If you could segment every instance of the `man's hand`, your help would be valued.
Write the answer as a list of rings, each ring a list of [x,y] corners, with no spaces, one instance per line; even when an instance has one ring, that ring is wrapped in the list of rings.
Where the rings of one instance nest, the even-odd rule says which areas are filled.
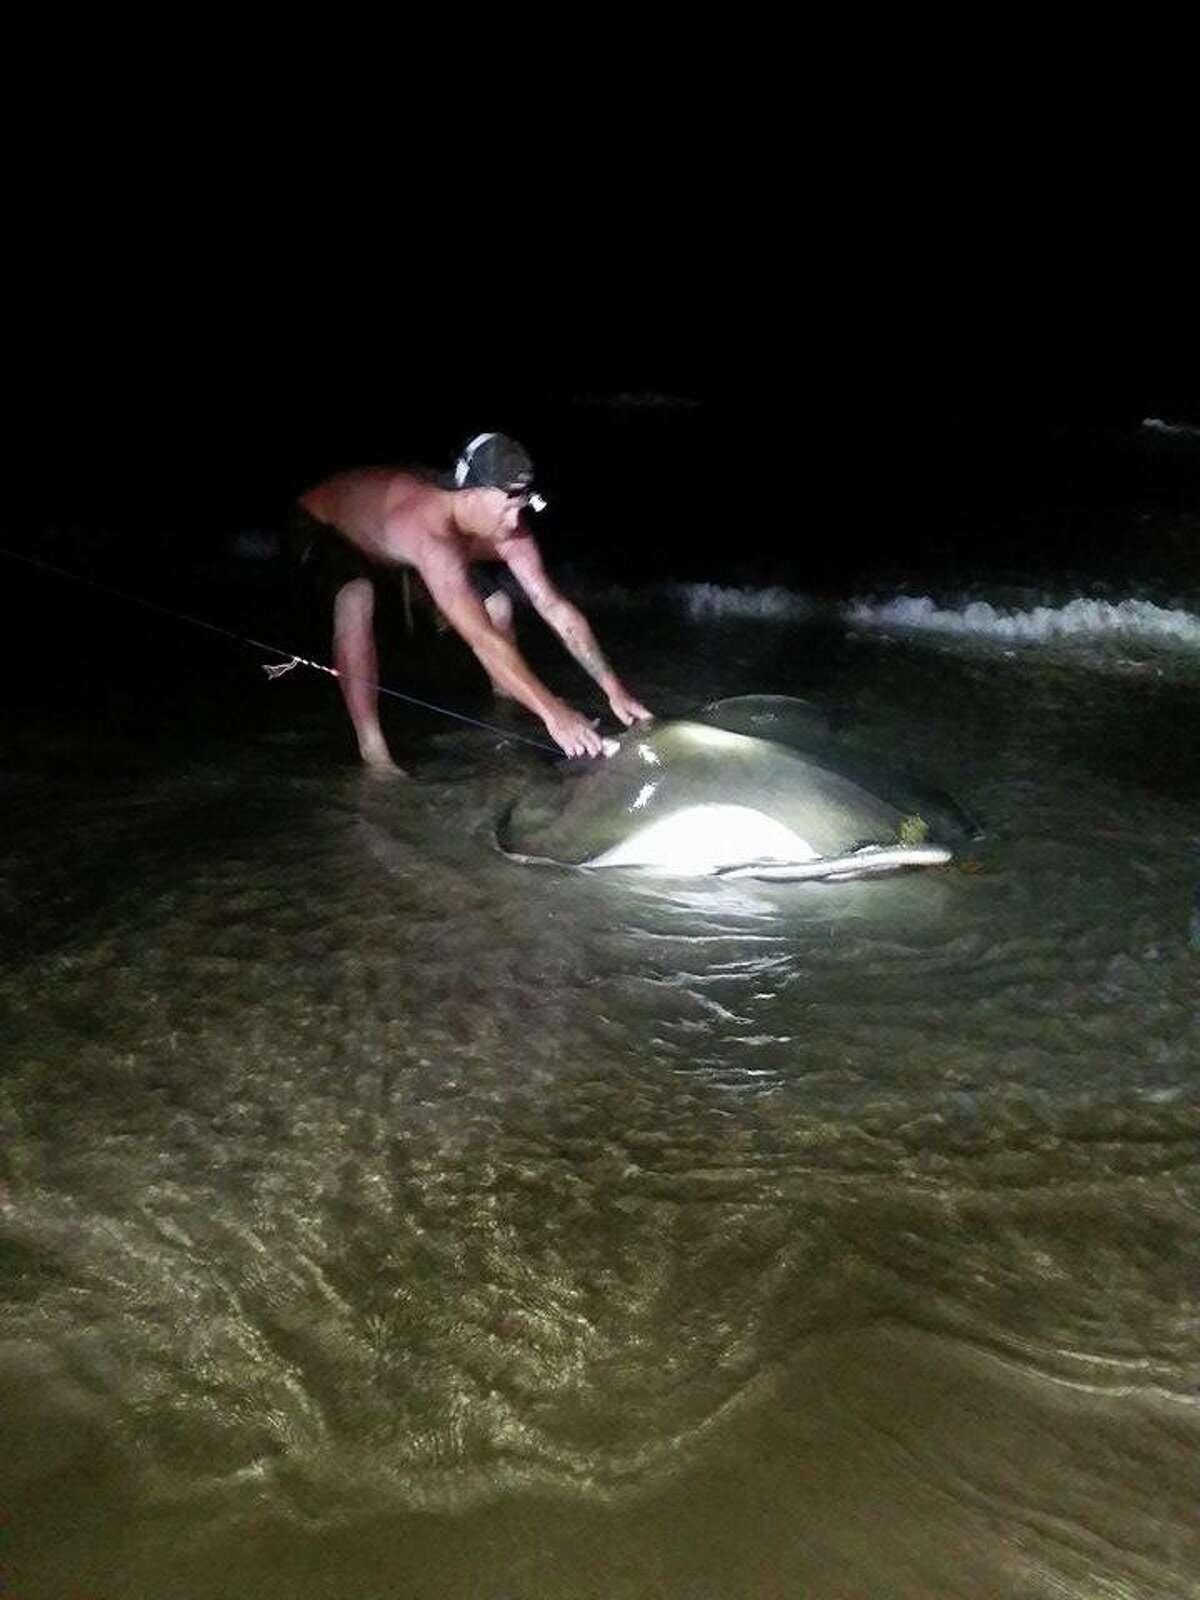
[[[609,703],[614,716],[627,727],[636,721],[651,720],[652,714],[629,694],[621,685],[609,694]]]
[[[559,711],[546,716],[544,722],[548,732],[568,756],[597,756],[605,753],[603,739],[588,720],[568,706],[563,705]]]

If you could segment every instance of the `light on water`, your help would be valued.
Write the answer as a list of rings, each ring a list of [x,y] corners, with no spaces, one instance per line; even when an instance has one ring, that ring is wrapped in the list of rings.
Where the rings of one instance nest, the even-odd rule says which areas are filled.
[[[685,876],[713,871],[713,843],[719,841],[721,860],[751,862],[760,860],[811,861],[817,857],[813,848],[790,829],[751,807],[732,805],[706,804],[693,806],[665,820],[650,824],[625,846],[616,847],[603,858],[607,866],[653,864],[658,870]],[[642,809],[652,796],[654,785],[646,785],[634,802],[633,809]]]
[[[880,762],[927,775],[984,820],[989,843],[977,860],[887,880],[788,884],[529,869],[493,849],[492,830],[542,759],[474,732],[396,739],[415,782],[381,783],[339,766],[326,741],[339,713],[322,686],[247,703],[242,733],[205,723],[185,750],[102,734],[85,783],[46,748],[11,777],[4,851],[3,1075],[0,1079],[0,1571],[15,1596],[563,1600],[1175,1596],[1200,1592],[1200,1280],[1194,814],[1197,770],[1173,683],[1046,664],[824,632],[849,737]],[[655,638],[614,611],[605,624],[647,701],[680,714],[708,698],[766,689],[805,695],[818,662],[802,615],[727,620],[720,651],[680,613]]]

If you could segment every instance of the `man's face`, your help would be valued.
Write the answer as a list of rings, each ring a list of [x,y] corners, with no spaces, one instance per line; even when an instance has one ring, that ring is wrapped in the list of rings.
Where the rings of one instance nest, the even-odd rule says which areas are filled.
[[[528,495],[523,491],[509,492],[501,488],[488,488],[477,491],[479,508],[478,525],[473,531],[484,537],[500,539],[510,536],[516,531],[522,510],[528,501]]]

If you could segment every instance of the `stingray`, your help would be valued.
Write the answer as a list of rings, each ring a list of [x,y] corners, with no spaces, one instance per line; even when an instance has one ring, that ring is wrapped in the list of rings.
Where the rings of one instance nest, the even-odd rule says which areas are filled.
[[[560,772],[531,786],[502,817],[496,831],[497,846],[513,860],[593,870],[632,867],[685,878],[712,874],[785,880],[846,879],[947,863],[964,844],[980,836],[978,826],[948,798],[850,748],[810,706],[786,697],[752,696],[717,702],[692,717],[628,730],[612,757],[567,764]]]

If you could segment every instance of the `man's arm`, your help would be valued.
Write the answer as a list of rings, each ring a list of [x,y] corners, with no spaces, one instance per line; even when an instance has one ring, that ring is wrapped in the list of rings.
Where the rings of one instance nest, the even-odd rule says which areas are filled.
[[[537,678],[511,641],[494,626],[471,583],[466,565],[458,554],[438,543],[423,551],[416,566],[444,617],[473,651],[490,676],[525,707],[541,718],[547,730],[568,756],[603,754],[603,740],[589,721],[557,697]]]
[[[523,529],[521,534],[505,543],[499,551],[535,609],[562,641],[566,649],[603,690],[615,715],[627,726],[636,720],[648,719],[652,714],[628,693],[603,654],[584,614],[560,592],[546,571],[535,538]]]

